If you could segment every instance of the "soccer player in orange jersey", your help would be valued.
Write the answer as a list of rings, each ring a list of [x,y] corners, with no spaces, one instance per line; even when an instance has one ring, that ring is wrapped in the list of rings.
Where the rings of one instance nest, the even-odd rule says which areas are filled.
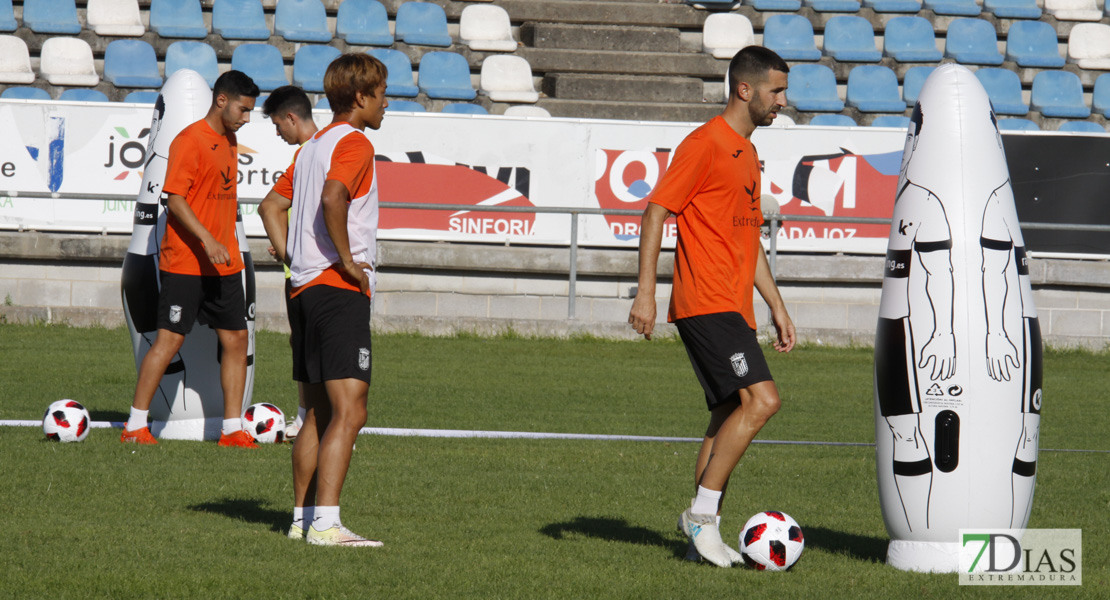
[[[628,319],[633,328],[650,340],[656,320],[656,277],[664,221],[672,215],[677,216],[678,232],[673,285],[667,320],[675,323],[703,389],[711,416],[695,468],[696,496],[679,518],[679,527],[692,542],[691,558],[698,556],[726,568],[742,558],[722,541],[719,530],[720,505],[731,474],[756,434],[780,407],[780,398],[756,337],[752,287],[758,290],[770,309],[777,336],[774,346],[779,352],[788,352],[795,346],[795,330],[772,275],[759,238],[762,223],[760,163],[750,137],[756,127],[770,125],[784,105],[789,67],[775,52],[755,45],[739,50],[728,66],[730,98],[723,112],[691,133],[676,149],[671,164],[653,192],[643,216],[639,254],[639,287]]]
[[[244,266],[236,235],[238,162],[236,132],[248,122],[260,89],[245,73],[231,70],[218,77],[212,90],[212,103],[205,117],[184,129],[171,144],[163,189],[167,197],[167,223],[159,254],[160,288],[156,339],[141,363],[131,412],[120,441],[147,444],[157,444],[147,425],[148,410],[161,378],[196,320],[214,327],[222,350],[220,375],[224,399],[224,417],[219,446],[258,447],[241,425],[242,402],[246,383],[248,340],[245,299],[241,275]]]

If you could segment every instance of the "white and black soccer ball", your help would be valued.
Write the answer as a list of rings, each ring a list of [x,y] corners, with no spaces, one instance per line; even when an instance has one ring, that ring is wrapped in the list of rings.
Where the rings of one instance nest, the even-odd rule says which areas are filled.
[[[783,571],[792,567],[800,557],[804,548],[804,538],[801,528],[793,518],[781,511],[765,511],[755,515],[746,522],[740,534],[739,543],[741,553],[746,564],[757,570]]]
[[[285,418],[283,412],[273,404],[267,403],[257,403],[248,407],[241,419],[244,430],[250,434],[257,443],[283,443],[285,435]]]
[[[43,417],[43,431],[48,439],[63,442],[81,442],[87,437],[90,426],[90,415],[83,405],[73,400],[67,399],[61,399],[50,404]]]

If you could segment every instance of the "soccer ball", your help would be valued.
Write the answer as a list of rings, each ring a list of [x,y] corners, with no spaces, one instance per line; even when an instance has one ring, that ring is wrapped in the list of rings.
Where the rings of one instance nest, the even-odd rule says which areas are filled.
[[[252,436],[257,443],[282,443],[284,439],[285,419],[283,412],[277,406],[267,403],[259,403],[249,406],[241,419],[244,430]]]
[[[50,404],[43,417],[43,431],[48,439],[63,442],[81,442],[87,437],[89,431],[90,417],[88,412],[83,405],[73,400],[63,399]]]
[[[741,553],[746,564],[758,570],[781,571],[789,569],[797,562],[804,548],[804,537],[801,529],[795,520],[785,513],[777,511],[765,511],[755,515],[748,520],[741,531],[739,542]]]

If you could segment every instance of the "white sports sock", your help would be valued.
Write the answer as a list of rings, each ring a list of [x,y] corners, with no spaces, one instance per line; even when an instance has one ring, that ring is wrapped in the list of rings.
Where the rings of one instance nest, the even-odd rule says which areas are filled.
[[[125,426],[125,430],[133,432],[147,426],[148,418],[148,410],[140,410],[133,407],[130,410],[129,418]]]
[[[307,410],[303,407],[298,407],[297,415],[295,419],[294,424],[298,427],[303,426],[304,418]]]
[[[691,509],[692,513],[697,514],[716,515],[720,499],[722,495],[722,491],[711,490],[699,485],[697,489],[697,494]]]
[[[313,513],[312,528],[319,532],[327,530],[340,525],[340,510],[338,506],[316,506]]]
[[[240,418],[235,418],[231,419],[223,419],[222,430],[222,434],[229,435],[242,430],[242,422]]]
[[[304,508],[295,506],[293,510],[293,525],[303,528],[304,516]]]

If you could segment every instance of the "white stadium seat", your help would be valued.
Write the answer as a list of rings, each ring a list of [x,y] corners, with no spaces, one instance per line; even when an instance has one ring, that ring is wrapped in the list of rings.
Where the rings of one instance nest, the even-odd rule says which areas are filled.
[[[460,16],[460,41],[468,45],[471,50],[482,51],[512,52],[516,50],[518,45],[512,35],[511,25],[508,13],[501,7],[494,5],[471,5],[464,8]]]
[[[110,36],[133,37],[142,36],[145,32],[145,28],[142,23],[139,6],[137,0],[88,0],[86,11],[88,29],[92,29],[98,36]]]
[[[41,51],[40,72],[50,84],[64,86],[95,86],[101,81],[96,71],[92,51],[88,43],[81,39],[73,37],[51,37],[43,43]]]
[[[1110,70],[1110,25],[1098,23],[1081,23],[1075,25],[1070,31],[1067,45],[1068,61],[1075,63],[1082,69],[1103,70]]]
[[[35,75],[30,66],[29,51],[25,42],[20,38],[10,35],[0,35],[0,82],[7,83],[29,84],[35,80]]]
[[[506,109],[503,116],[530,117],[551,117],[550,113],[545,109],[541,107],[529,105],[515,105]]]
[[[1044,9],[1058,20],[1075,21],[1100,21],[1103,15],[1095,0],[1044,0]]]
[[[481,66],[480,81],[480,89],[489,96],[492,101],[501,102],[535,103],[539,98],[539,94],[535,90],[530,66],[526,59],[512,55],[493,55],[485,58]]]
[[[706,18],[703,28],[703,36],[702,47],[703,51],[719,59],[731,59],[740,49],[755,44],[755,38],[752,23],[746,16],[736,13],[713,13]]]

